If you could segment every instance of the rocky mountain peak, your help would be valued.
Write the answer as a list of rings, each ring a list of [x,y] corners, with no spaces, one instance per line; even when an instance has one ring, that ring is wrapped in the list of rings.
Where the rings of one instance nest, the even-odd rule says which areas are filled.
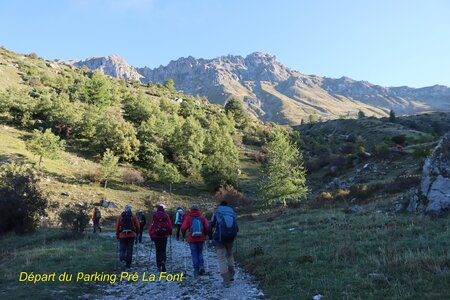
[[[128,80],[139,80],[143,77],[136,70],[135,68],[131,66],[120,56],[115,54],[109,56],[103,57],[92,57],[82,61],[73,61],[71,62],[74,66],[79,67],[85,66],[92,70],[98,70],[109,76],[117,78],[124,78]]]

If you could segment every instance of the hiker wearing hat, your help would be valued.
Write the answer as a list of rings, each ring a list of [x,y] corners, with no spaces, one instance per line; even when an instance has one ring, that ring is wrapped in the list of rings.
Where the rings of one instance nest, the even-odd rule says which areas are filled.
[[[194,204],[191,208],[191,210],[187,216],[181,227],[181,230],[184,238],[187,231],[189,231],[189,233],[187,241],[189,244],[191,252],[194,270],[194,276],[201,275],[205,273],[204,265],[203,252],[203,248],[207,233],[208,233],[208,222],[204,216],[202,216],[199,210],[198,205]]]
[[[126,267],[130,268],[132,261],[133,247],[136,234],[140,229],[139,223],[136,217],[132,213],[132,209],[131,205],[126,205],[123,212],[121,214],[117,219],[116,224],[116,236],[120,243],[120,256],[120,261],[126,261]]]
[[[166,261],[167,259],[166,254],[167,240],[168,236],[172,234],[172,224],[170,218],[166,213],[163,205],[158,205],[157,210],[153,215],[151,224],[149,228],[149,234],[152,241],[154,242],[156,251],[156,262],[158,270],[162,272],[166,272]]]
[[[186,215],[181,207],[178,207],[177,210],[174,223],[176,225],[177,231],[176,235],[176,239],[179,240],[179,238],[181,226],[183,223],[186,217]]]
[[[142,243],[142,237],[144,228],[146,224],[146,219],[143,210],[139,210],[136,215],[139,222],[140,228],[140,229],[137,233],[135,241],[135,244],[140,243]]]

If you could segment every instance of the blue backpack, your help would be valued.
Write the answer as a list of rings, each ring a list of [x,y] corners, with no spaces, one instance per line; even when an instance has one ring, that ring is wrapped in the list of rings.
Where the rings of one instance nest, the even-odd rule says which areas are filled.
[[[195,238],[198,238],[202,236],[204,229],[202,219],[199,217],[192,217],[192,219],[190,229],[191,236]]]
[[[231,207],[220,205],[215,214],[216,223],[215,238],[216,241],[222,241],[226,242],[234,240],[237,234],[238,230],[236,219],[236,215]]]

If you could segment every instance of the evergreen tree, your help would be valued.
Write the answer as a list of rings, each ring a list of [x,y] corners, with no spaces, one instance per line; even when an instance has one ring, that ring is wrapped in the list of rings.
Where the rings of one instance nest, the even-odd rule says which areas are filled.
[[[106,149],[100,162],[100,169],[101,167],[104,183],[104,188],[107,188],[107,184],[109,180],[118,174],[118,165],[119,157],[116,157],[112,151],[109,150],[111,149]]]
[[[274,133],[270,141],[267,145],[268,154],[266,155],[267,161],[263,168],[263,175],[260,184],[261,191],[265,200],[269,203],[273,203],[274,200],[279,199],[286,205],[286,200],[298,200],[307,196],[308,189],[306,182],[306,172],[303,166],[303,157],[297,148],[289,139],[285,132],[281,129],[277,129]]]
[[[239,159],[238,150],[234,144],[232,136],[225,130],[216,123],[211,123],[206,138],[204,151],[205,157],[204,163],[202,169],[202,176],[204,180],[210,187],[214,189],[227,184],[235,185],[238,179]]]
[[[365,117],[365,113],[363,111],[359,110],[358,113],[358,119],[361,119]]]
[[[157,154],[155,157],[155,164],[154,168],[158,175],[158,180],[161,182],[170,184],[169,185],[169,190],[171,194],[172,191],[172,185],[173,183],[177,183],[181,180],[181,176],[178,170],[174,165],[170,163],[166,163],[162,154]]]
[[[137,126],[138,126],[144,121],[154,114],[157,114],[159,111],[159,107],[155,104],[151,103],[149,97],[142,92],[141,92],[136,95],[134,94],[129,94],[124,98],[123,103],[124,115],[125,119],[130,121]]]
[[[250,120],[248,115],[246,111],[243,106],[242,102],[237,98],[232,96],[227,101],[224,108],[226,113],[229,114],[231,113],[235,122],[236,127],[240,129],[244,129],[248,124]]]
[[[164,81],[164,87],[170,91],[170,93],[174,93],[176,92],[174,83],[175,82],[171,79]]]
[[[96,139],[97,141],[103,149],[110,149],[118,156],[124,160],[128,161],[137,159],[140,143],[136,136],[136,131],[132,124],[126,121],[120,120],[118,116],[108,114],[97,124],[96,131]]]
[[[58,158],[61,152],[64,151],[65,145],[65,141],[60,139],[60,138],[52,133],[50,129],[46,129],[45,132],[41,132],[38,130],[34,130],[31,138],[26,143],[26,148],[31,152],[39,157],[38,167],[40,171],[40,169],[43,158],[55,159]]]
[[[394,110],[391,109],[389,115],[389,121],[394,123],[396,120],[396,115],[394,111]]]
[[[176,155],[176,162],[184,175],[191,175],[198,174],[201,168],[203,159],[203,153],[202,155],[205,137],[204,131],[199,122],[191,116],[187,118],[182,126],[176,129],[174,136],[173,143],[175,147],[172,149],[174,157]]]

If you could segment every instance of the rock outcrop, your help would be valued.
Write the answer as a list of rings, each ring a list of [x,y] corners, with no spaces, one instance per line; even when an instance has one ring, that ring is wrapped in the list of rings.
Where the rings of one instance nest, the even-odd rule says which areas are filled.
[[[418,195],[412,197],[408,210],[412,211],[419,208],[419,202],[424,202],[426,206],[425,212],[429,214],[440,214],[446,211],[450,210],[450,133],[446,133],[442,138],[434,150],[431,156],[425,160],[420,187],[418,191]]]
[[[140,80],[143,76],[138,73],[135,68],[129,65],[124,59],[117,55],[112,55],[105,57],[94,57],[81,61],[71,61],[70,63],[77,67],[82,67],[84,66],[92,70],[97,70],[109,76],[117,78],[123,78],[129,80]]]

